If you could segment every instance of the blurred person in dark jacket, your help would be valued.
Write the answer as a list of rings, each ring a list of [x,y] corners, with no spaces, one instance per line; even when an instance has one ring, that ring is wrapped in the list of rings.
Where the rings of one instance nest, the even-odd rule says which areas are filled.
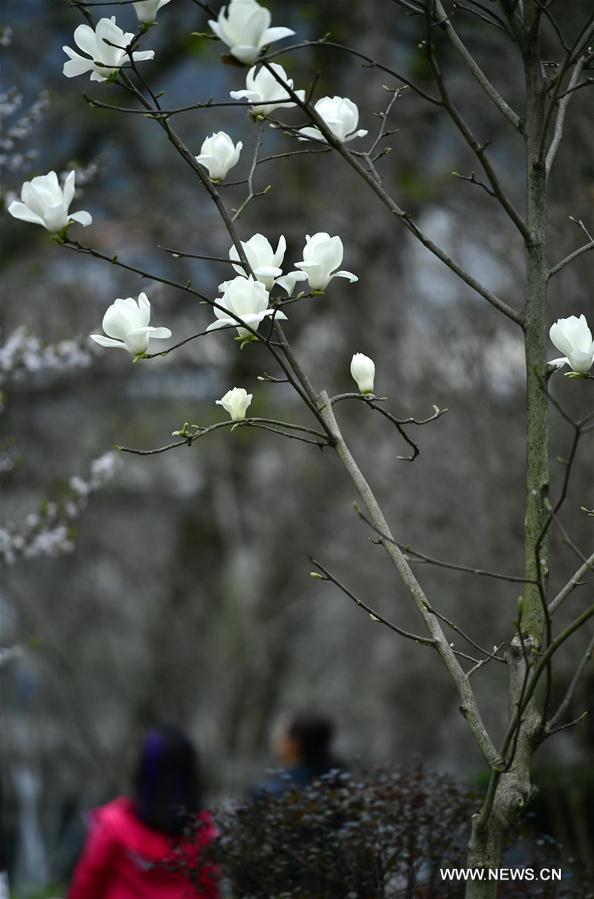
[[[329,778],[346,770],[346,765],[334,752],[333,747],[336,731],[336,724],[329,715],[313,711],[301,711],[290,717],[280,728],[274,742],[275,753],[283,769],[272,779],[259,785],[253,793],[255,799],[264,791],[279,795],[289,789],[307,786],[311,782],[319,778]]]

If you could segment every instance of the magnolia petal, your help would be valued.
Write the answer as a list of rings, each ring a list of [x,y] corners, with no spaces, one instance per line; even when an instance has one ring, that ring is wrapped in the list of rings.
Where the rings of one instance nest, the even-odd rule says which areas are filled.
[[[124,341],[131,328],[131,323],[130,318],[126,313],[126,309],[116,302],[107,309],[104,315],[102,323],[102,327],[105,333],[110,337]]]
[[[23,203],[19,201],[12,201],[7,210],[10,215],[20,220],[41,225],[45,227],[45,224],[42,218],[31,210]]]
[[[87,24],[81,24],[75,29],[73,37],[75,42],[79,48],[93,58],[97,55],[97,41],[95,31]]]
[[[232,319],[226,318],[219,318],[213,322],[207,327],[206,331],[208,332],[225,328],[234,327],[239,323]],[[215,313],[219,310],[214,309]]]
[[[137,355],[143,353],[148,349],[150,337],[149,328],[141,328],[128,332],[124,340],[126,348],[131,355]]]
[[[216,20],[208,20],[208,24],[213,32],[221,41],[225,42],[223,36],[222,30],[220,26]]]
[[[333,278],[340,277],[348,279],[352,283],[353,283],[359,280],[357,276],[349,272],[344,270],[340,270],[332,275]]]
[[[88,60],[70,51],[72,55],[71,59],[65,62],[63,66],[63,75],[68,78],[76,77],[86,73],[94,68],[92,60]],[[64,47],[63,49],[68,52],[70,48]]]
[[[261,46],[265,46],[271,43],[296,34],[293,30],[287,27],[279,26],[271,27],[264,32],[260,41]]]
[[[89,212],[85,211],[80,211],[78,212],[69,214],[69,219],[85,227],[89,226],[93,222],[92,216]]]
[[[123,349],[126,349],[124,342],[100,335],[95,334],[91,334],[90,337],[93,341],[102,346],[107,347],[111,347]]]
[[[569,365],[569,359],[566,357],[560,357],[549,361],[548,364],[558,369],[566,365]]]
[[[286,240],[283,234],[279,238],[276,250],[274,254],[273,261],[275,265],[280,267],[283,262],[286,250]]]
[[[569,365],[570,365],[573,371],[582,374],[587,374],[593,366],[594,360],[594,353],[580,350],[573,350],[568,356]]]
[[[155,55],[155,50],[149,50],[147,51],[136,51],[132,54],[134,61],[144,61],[153,60]]]
[[[256,100],[260,97],[256,92],[249,90],[244,89],[242,90],[234,91],[230,91],[230,96],[234,99],[239,100],[244,99],[252,101]]]
[[[247,45],[235,45],[230,48],[231,54],[241,62],[250,63],[254,62],[259,55],[260,51],[258,47]]]
[[[151,313],[151,305],[145,292],[141,292],[138,298],[139,320],[140,325],[145,327],[149,325]]]
[[[263,278],[276,278],[282,274],[282,269],[278,267],[270,266],[261,266],[253,269],[254,275],[260,280]]]
[[[275,320],[287,320],[287,317],[285,313],[278,309],[278,307],[272,307],[267,310],[262,314],[262,318],[266,317],[270,317],[274,315]]]
[[[567,355],[572,351],[578,349],[586,352],[590,351],[592,344],[592,335],[586,319],[583,314],[579,316],[570,316],[564,319],[560,319],[552,325],[549,334],[551,340],[559,350]],[[27,197],[22,198],[27,202]]]
[[[363,137],[368,134],[368,130],[361,129],[348,135],[343,139],[347,142],[356,138]]]
[[[172,333],[170,329],[166,327],[151,327],[147,329],[151,338],[158,339],[167,339],[171,337]]]
[[[275,284],[285,290],[289,297],[292,295],[296,284],[298,282],[307,280],[307,276],[305,272],[299,271],[295,271],[276,279]]]
[[[308,140],[314,140],[320,142],[326,142],[324,137],[317,127],[307,126],[302,128],[297,132],[297,136],[299,140],[303,141]]]
[[[44,213],[44,223],[48,230],[54,233],[61,231],[67,224],[68,217],[63,201],[47,208]]]
[[[65,181],[63,189],[63,199],[66,209],[68,209],[74,197],[75,187],[75,171],[71,171],[68,175]]]

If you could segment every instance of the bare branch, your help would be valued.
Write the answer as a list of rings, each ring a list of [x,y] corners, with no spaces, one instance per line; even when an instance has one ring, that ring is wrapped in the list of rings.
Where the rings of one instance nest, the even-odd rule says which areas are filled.
[[[545,162],[547,174],[550,172],[563,137],[565,118],[568,106],[580,77],[582,70],[591,57],[593,52],[589,51],[579,58],[575,65],[569,82],[568,89],[558,101],[558,107],[553,134],[546,156]]]
[[[315,40],[307,40],[267,53],[260,57],[259,62],[264,64],[282,54],[309,47],[327,47],[339,50],[364,61],[369,68],[376,68],[392,76],[415,92],[421,98],[434,105],[441,105],[441,101],[426,92],[400,73],[357,50],[336,42],[322,38]]]
[[[512,126],[522,134],[523,126],[520,118],[499,93],[479,66],[454,28],[440,0],[434,0],[436,12],[439,16],[438,24],[446,33],[457,52],[477,82],[496,107]]]
[[[401,578],[419,613],[458,692],[461,712],[466,719],[477,744],[489,765],[493,766],[497,758],[497,752],[482,719],[473,691],[464,672],[437,619],[428,610],[428,600],[419,582],[410,567],[404,554],[395,543],[385,518],[373,492],[351,454],[336,421],[329,396],[323,391],[318,396],[318,409],[334,439],[334,447],[370,515],[375,528],[388,539],[382,539],[382,545]]]
[[[473,567],[465,566],[434,558],[414,549],[408,544],[404,544],[394,541],[401,551],[405,553],[407,557],[414,557],[412,561],[416,559],[425,563],[448,569],[470,574],[480,576],[517,583],[536,583],[536,581],[532,581],[523,577],[512,576],[500,573]],[[393,539],[377,530],[373,523],[365,516],[357,506],[355,506],[355,512],[363,521],[383,539],[388,540]]]
[[[420,644],[430,646],[435,648],[435,642],[431,639],[411,633],[399,627],[387,619],[356,596],[343,584],[315,559],[310,556],[310,562],[324,575],[321,579],[329,581],[335,585],[359,607],[363,609],[369,614],[371,618],[386,626],[401,636]]]
[[[454,124],[475,155],[483,169],[491,187],[492,194],[498,201],[511,220],[518,229],[525,240],[529,240],[531,236],[526,223],[504,190],[486,152],[488,143],[482,143],[478,140],[454,103],[448,90],[435,54],[430,29],[428,28],[425,42],[429,61],[443,104]],[[439,0],[435,1],[443,14],[443,9]]]
[[[565,585],[561,589],[549,605],[549,613],[552,616],[576,588],[581,585],[583,578],[594,571],[594,551],[583,563]]]
[[[179,432],[174,432],[174,436],[179,434],[180,440],[157,448],[145,450],[117,445],[116,449],[123,452],[144,456],[160,454],[182,446],[191,446],[199,439],[218,430],[233,430],[245,427],[252,427],[267,430],[289,439],[293,439],[323,448],[329,445],[326,435],[308,427],[280,421],[262,418],[246,418],[238,421],[228,420],[205,427],[185,424]],[[309,439],[312,434],[316,439]]]
[[[433,608],[428,606],[428,611],[445,623],[453,630],[457,633],[468,643],[488,658],[505,664],[505,659],[489,651],[482,647],[477,643],[456,624],[444,615]]]
[[[593,249],[594,249],[594,238],[587,243],[578,248],[571,253],[559,262],[550,268],[548,275],[549,279],[552,277],[577,258],[583,254]]]
[[[590,640],[586,650],[579,663],[576,669],[567,691],[556,712],[547,724],[545,732],[549,736],[555,729],[555,727],[568,710],[575,694],[578,685],[592,656],[594,649],[594,633]]]

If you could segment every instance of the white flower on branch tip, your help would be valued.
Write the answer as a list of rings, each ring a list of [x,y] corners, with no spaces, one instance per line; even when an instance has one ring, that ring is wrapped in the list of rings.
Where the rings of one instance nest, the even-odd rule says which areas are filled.
[[[342,270],[336,271],[342,263],[344,252],[342,241],[339,236],[331,236],[323,231],[310,236],[306,235],[306,243],[303,252],[303,261],[296,263],[296,267],[306,274],[310,287],[314,290],[324,290],[333,278],[338,277],[347,278],[351,283],[358,281],[358,277],[350,272]]]
[[[244,388],[235,387],[230,390],[220,399],[216,401],[216,404],[221,405],[234,421],[239,421],[245,419],[247,409],[251,403],[253,395],[248,393]]]
[[[138,300],[129,297],[125,299],[118,298],[107,310],[103,318],[102,327],[107,336],[92,334],[91,339],[102,346],[124,349],[133,356],[138,356],[146,352],[151,339],[166,339],[172,336],[170,329],[165,327],[153,327],[149,325],[151,313],[150,302],[144,292],[139,295]]]
[[[365,137],[369,131],[362,129],[356,130],[359,118],[358,108],[354,102],[347,98],[336,96],[320,98],[314,105],[315,110],[339,142],[346,142],[358,137]],[[299,140],[315,140],[325,142],[326,138],[316,126],[305,126],[297,132]]]
[[[372,359],[361,353],[355,353],[352,358],[350,368],[351,374],[362,394],[372,394],[374,389],[375,365]]]
[[[21,201],[13,201],[8,208],[9,214],[18,219],[41,225],[52,233],[58,233],[62,231],[72,222],[76,222],[86,227],[92,223],[92,216],[86,210],[75,213],[69,213],[69,207],[74,196],[76,173],[72,170],[68,175],[62,188],[60,185],[56,173],[52,171],[45,175],[36,177],[23,183],[21,191]]]
[[[159,9],[168,4],[172,0],[137,0],[137,2],[132,2],[139,22],[143,24],[152,24],[156,19],[157,13]]]
[[[271,17],[269,10],[263,7],[255,0],[232,0],[221,9],[216,20],[209,20],[208,24],[217,37],[230,48],[230,54],[240,61],[246,63],[251,63],[255,61],[264,47],[280,39],[293,35],[294,31],[286,27],[270,27]]]
[[[308,279],[304,272],[295,271],[283,276],[281,267],[283,262],[286,250],[286,238],[281,234],[275,251],[267,238],[259,233],[254,235],[247,241],[241,243],[254,276],[259,281],[270,291],[275,284],[285,290],[290,297],[292,293],[296,282]],[[239,260],[239,255],[236,248],[233,244],[229,251],[229,257],[234,263],[233,268],[241,275],[248,276]],[[224,282],[219,286],[219,290],[224,290],[228,282]]]
[[[94,31],[91,26],[84,24],[79,25],[74,32],[74,40],[77,45],[88,56],[82,56],[67,46],[62,47],[69,59],[64,65],[63,74],[70,79],[91,71],[90,81],[106,81],[113,75],[117,74],[122,66],[130,61],[126,49],[134,38],[134,33],[126,33],[117,25],[115,17],[99,19]],[[132,56],[134,62],[154,59],[154,51],[148,51],[133,51]]]
[[[263,284],[269,292],[272,288],[276,279],[282,275],[282,265],[286,249],[286,242],[285,237],[281,235],[275,251],[269,241],[264,235],[257,233],[248,240],[240,242],[255,278]],[[236,272],[244,277],[248,274],[240,263],[238,251],[233,244],[229,251],[229,258],[234,262],[233,267]],[[220,285],[220,289],[225,290],[224,285]]]
[[[257,73],[255,65],[248,72],[246,78],[246,89],[230,92],[230,96],[237,100],[244,99],[255,105],[251,107],[250,112],[253,118],[263,118],[279,107],[289,107],[295,105],[288,92],[267,68],[261,67]],[[289,79],[283,67],[272,62],[270,66],[289,88],[293,90],[293,80]],[[304,100],[305,94],[303,90],[295,91],[300,100]]]
[[[249,337],[251,332],[240,326],[237,320],[225,314],[225,310],[232,312],[255,331],[264,318],[269,317],[275,314],[276,319],[286,319],[285,314],[278,310],[269,307],[269,293],[261,282],[254,279],[251,274],[248,278],[239,276],[222,284],[223,296],[216,302],[224,308],[213,308],[217,320],[208,327],[207,331],[231,326],[235,326],[240,337]]]
[[[219,131],[206,138],[201,147],[200,155],[196,157],[196,161],[205,167],[209,173],[210,180],[216,183],[222,182],[229,172],[238,162],[243,145],[240,140],[234,145],[230,136],[223,131]]]
[[[562,358],[552,360],[549,364],[558,368],[568,365],[576,374],[587,375],[594,363],[594,343],[591,331],[583,314],[579,318],[573,315],[567,318],[558,320],[551,326],[549,334],[551,341],[558,350],[565,354]]]

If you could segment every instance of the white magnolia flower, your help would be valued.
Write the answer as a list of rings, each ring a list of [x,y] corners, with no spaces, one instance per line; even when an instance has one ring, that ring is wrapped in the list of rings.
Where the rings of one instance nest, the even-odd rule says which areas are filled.
[[[139,296],[137,301],[130,297],[123,299],[118,298],[107,310],[103,318],[102,327],[107,336],[92,334],[91,339],[102,346],[119,348],[124,349],[134,356],[145,353],[149,345],[150,339],[166,339],[172,336],[170,329],[165,327],[149,327],[151,311],[150,303],[144,291]]]
[[[235,146],[230,136],[223,131],[219,131],[206,138],[201,147],[200,155],[195,159],[208,170],[211,181],[218,183],[224,180],[230,169],[238,163],[243,144],[240,140]]]
[[[357,130],[359,114],[356,104],[347,98],[336,96],[320,98],[314,105],[316,111],[336,138],[343,143],[358,137],[364,137],[369,132],[363,129]],[[326,138],[316,126],[308,126],[298,130],[299,140],[306,140],[311,139],[325,142]]]
[[[280,237],[275,252],[266,237],[259,233],[254,235],[247,241],[241,243],[249,264],[256,279],[264,285],[269,292],[276,281],[282,274],[282,265],[286,249],[286,241],[284,235]],[[237,273],[244,276],[248,275],[239,261],[239,253],[233,244],[229,251],[229,258],[234,261],[233,267]],[[226,289],[221,284],[220,289]]]
[[[242,90],[229,92],[231,97],[238,100],[244,99],[256,105],[251,108],[251,113],[254,118],[267,116],[279,106],[287,107],[296,105],[289,97],[288,91],[281,85],[267,68],[261,67],[257,73],[255,65],[248,72],[246,78],[246,88]],[[271,63],[271,67],[288,87],[293,89],[293,80],[289,79],[283,67],[276,63]],[[304,90],[296,90],[300,100],[304,100],[305,94]]]
[[[248,393],[244,388],[235,387],[230,390],[220,399],[216,401],[216,404],[221,405],[230,416],[232,420],[237,421],[245,419],[247,409],[251,403],[253,395]]]
[[[238,334],[243,337],[249,336],[250,332],[239,326],[237,320],[226,315],[224,310],[228,310],[239,316],[243,322],[256,330],[263,319],[272,315],[276,312],[276,319],[286,319],[284,313],[269,307],[269,293],[261,282],[250,277],[238,277],[224,283],[221,287],[224,291],[222,296],[217,302],[224,309],[214,308],[214,312],[217,320],[208,327],[208,331],[231,326],[237,327]]]
[[[92,216],[86,210],[75,213],[69,213],[69,207],[74,196],[75,188],[75,170],[69,173],[62,188],[60,185],[56,173],[52,171],[45,175],[36,177],[23,183],[21,191],[21,201],[13,201],[8,208],[8,212],[15,218],[41,225],[53,233],[59,233],[72,222],[76,222],[86,227],[92,223]]]
[[[350,370],[351,374],[362,394],[372,394],[374,389],[375,365],[372,359],[361,353],[357,353],[352,356]]]
[[[591,331],[583,314],[579,318],[575,316],[557,320],[552,326],[549,333],[550,339],[554,346],[565,355],[560,358],[552,360],[550,364],[559,368],[567,364],[575,372],[581,374],[588,374],[594,363],[594,343]]]
[[[172,0],[137,0],[137,2],[133,2],[133,6],[137,15],[139,22],[145,24],[150,24],[155,21],[158,10],[162,7],[168,4]]]
[[[263,48],[271,43],[294,34],[294,30],[284,27],[270,27],[271,17],[269,10],[263,7],[255,0],[230,0],[227,6],[221,9],[216,20],[209,20],[208,24],[219,39],[229,46],[231,54],[243,63],[254,63]]]
[[[296,267],[304,272],[308,279],[310,287],[314,290],[324,290],[333,278],[338,277],[346,278],[351,282],[356,282],[359,278],[350,272],[342,270],[336,271],[343,261],[343,245],[339,236],[330,237],[329,233],[319,232],[312,236],[306,235],[306,242],[303,252],[303,261],[296,263]]]
[[[94,30],[87,24],[78,25],[74,33],[74,40],[77,45],[88,56],[82,56],[67,46],[62,47],[69,59],[64,65],[63,74],[67,77],[71,78],[91,71],[90,81],[105,81],[112,75],[117,73],[129,60],[126,48],[134,37],[134,33],[126,33],[117,25],[115,17],[100,19]],[[154,59],[154,51],[133,51],[132,55],[135,62]]]

